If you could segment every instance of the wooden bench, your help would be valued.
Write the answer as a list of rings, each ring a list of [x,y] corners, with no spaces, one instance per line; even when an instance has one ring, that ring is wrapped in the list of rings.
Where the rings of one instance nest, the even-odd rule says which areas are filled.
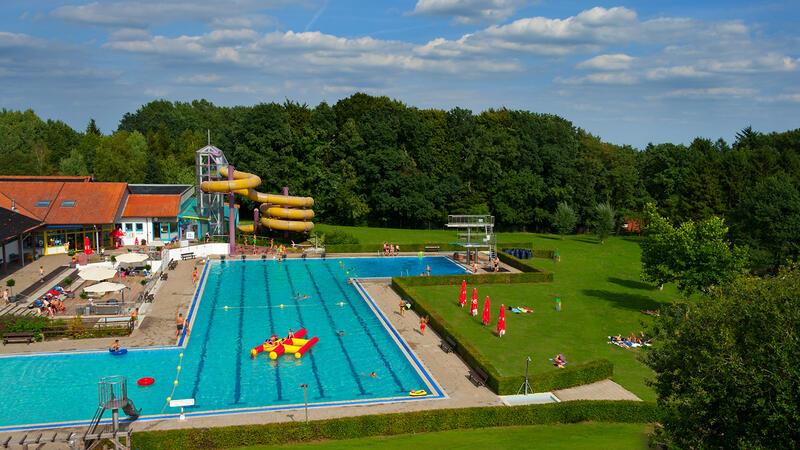
[[[424,251],[427,252],[439,252],[441,248],[440,246],[436,245],[427,245],[424,247]]]
[[[30,344],[34,339],[34,333],[30,332],[16,332],[12,333],[5,333],[3,336],[3,344],[14,343],[25,343]]]
[[[178,261],[176,260],[171,260],[168,265],[168,269],[170,270],[174,270],[177,266],[178,265]]]
[[[478,368],[474,368],[469,372],[468,379],[477,387],[485,386],[488,379],[488,375],[482,369]]]
[[[440,348],[446,353],[450,353],[454,351],[457,347],[457,343],[448,336],[445,336],[443,340],[442,340],[440,344]]]
[[[181,253],[181,255],[180,255],[182,260],[193,259],[195,259],[195,254],[192,252],[188,252],[186,253]]]

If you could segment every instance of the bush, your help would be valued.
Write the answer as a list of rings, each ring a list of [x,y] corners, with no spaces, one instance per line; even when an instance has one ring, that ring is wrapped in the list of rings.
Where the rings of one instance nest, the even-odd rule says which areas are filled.
[[[69,277],[64,278],[62,281],[63,286],[66,287],[70,286],[74,281],[74,279],[73,278],[68,276]]]
[[[3,316],[0,316],[0,334],[14,332],[29,332],[40,333],[51,321],[47,317],[37,316],[18,316],[7,315]]]
[[[85,290],[82,290],[79,296],[80,296],[80,298],[84,300],[88,299],[89,295],[88,294]]]
[[[307,424],[302,422],[274,423],[225,427],[138,432],[133,435],[133,447],[139,449],[193,449],[226,448],[259,445],[284,445],[323,440],[336,440],[415,433],[504,426],[520,426],[541,424],[574,423],[590,421],[620,423],[651,423],[660,420],[660,414],[655,403],[632,401],[573,401],[562,403],[538,405],[483,407],[452,409],[442,409],[404,413],[370,415],[313,421]]]
[[[339,231],[335,230],[324,234],[324,240],[326,244],[334,245],[343,244],[359,244],[358,238],[352,234],[344,231]]]

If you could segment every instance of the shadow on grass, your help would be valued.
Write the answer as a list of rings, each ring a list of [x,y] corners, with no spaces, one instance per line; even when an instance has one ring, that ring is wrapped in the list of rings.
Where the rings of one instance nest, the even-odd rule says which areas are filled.
[[[585,289],[581,291],[584,295],[601,299],[617,305],[622,308],[638,311],[650,309],[658,309],[662,305],[649,297],[644,295],[615,292],[605,290]]]
[[[551,240],[559,241],[563,240],[562,238],[557,236],[552,236],[542,235],[536,237],[540,239]]]
[[[581,238],[577,238],[573,239],[574,241],[587,243],[594,244],[600,244],[599,240],[595,238],[583,237],[579,237]]]
[[[631,280],[614,277],[608,277],[607,280],[611,283],[616,284],[620,286],[632,289],[651,290],[655,290],[656,288],[650,284],[636,280]]]

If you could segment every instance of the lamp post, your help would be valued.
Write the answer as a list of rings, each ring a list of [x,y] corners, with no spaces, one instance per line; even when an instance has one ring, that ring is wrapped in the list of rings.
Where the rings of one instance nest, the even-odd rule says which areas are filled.
[[[303,389],[304,395],[305,416],[305,422],[308,423],[308,408],[307,393],[307,389],[308,385],[304,383],[299,386]]]

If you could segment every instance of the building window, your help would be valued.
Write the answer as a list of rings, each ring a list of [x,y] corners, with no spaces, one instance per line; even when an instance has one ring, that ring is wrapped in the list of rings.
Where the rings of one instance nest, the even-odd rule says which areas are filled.
[[[124,224],[125,230],[125,232],[132,232],[133,230],[133,224],[131,223],[126,223]]]
[[[47,207],[50,205],[50,201],[48,200],[40,200],[36,202],[35,206],[38,207]]]
[[[141,223],[136,223],[136,232],[143,232],[143,224]]]
[[[76,202],[75,200],[63,200],[61,203],[61,207],[70,208],[75,206]]]

